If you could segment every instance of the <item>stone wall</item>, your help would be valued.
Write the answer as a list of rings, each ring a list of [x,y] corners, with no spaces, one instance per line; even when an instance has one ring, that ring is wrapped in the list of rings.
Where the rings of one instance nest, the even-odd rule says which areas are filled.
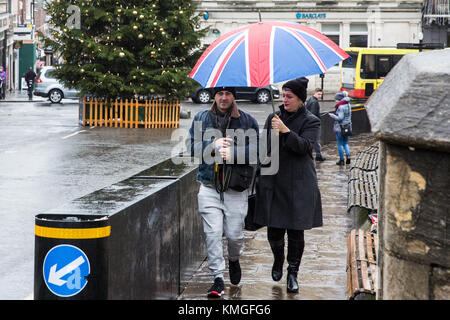
[[[107,298],[113,300],[176,299],[196,270],[206,257],[204,238],[201,221],[197,206],[197,196],[199,185],[196,181],[197,165],[188,158],[174,157],[159,163],[131,177],[81,197],[45,213],[49,215],[92,215],[107,216],[111,226],[111,234],[108,240],[108,283]],[[41,277],[39,272],[34,275]],[[72,299],[79,299],[75,295]],[[38,265],[37,270],[42,270]]]
[[[449,200],[450,181],[448,175],[450,171],[450,154],[422,149],[411,149],[407,147],[383,143],[383,148],[380,165],[383,169],[382,193],[380,225],[379,231],[383,239],[381,248],[383,259],[382,269],[383,299],[450,299],[450,263],[448,226],[449,222]]]
[[[450,81],[450,49],[408,55],[403,58],[388,75],[383,83],[368,101],[367,109],[372,131],[380,141],[379,186],[379,271],[377,299],[450,299],[450,234],[449,230],[450,206],[448,191],[450,187],[450,95],[448,90]]]

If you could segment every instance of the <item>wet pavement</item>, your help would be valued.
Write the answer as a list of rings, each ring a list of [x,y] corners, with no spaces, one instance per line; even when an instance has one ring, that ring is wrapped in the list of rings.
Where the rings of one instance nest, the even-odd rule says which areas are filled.
[[[34,219],[35,215],[51,210],[75,199],[127,178],[171,156],[171,129],[149,130],[139,129],[84,127],[78,125],[78,103],[68,100],[61,104],[51,104],[47,102],[0,102],[0,232],[2,239],[0,246],[0,285],[0,300],[32,298],[34,275]]]
[[[27,102],[26,92],[14,96],[9,96],[10,100],[0,102],[0,223],[0,232],[3,240],[0,246],[0,268],[5,271],[0,276],[0,299],[32,299],[33,282],[34,238],[34,216],[60,206],[70,201],[128,177],[170,157],[174,147],[179,140],[170,139],[176,129],[139,129],[84,127],[78,125],[78,104],[76,100],[63,100],[63,104],[52,104],[46,101]],[[345,299],[345,237],[352,219],[345,213],[346,200],[346,172],[335,165],[337,154],[336,145],[332,144],[324,146],[324,154],[332,159],[318,165],[319,183],[322,189],[325,227],[306,232],[306,250],[301,268],[300,279],[301,287],[299,295],[287,296],[284,289],[285,278],[277,285],[270,279],[271,255],[265,239],[265,229],[258,232],[246,232],[245,253],[242,262],[244,274],[242,284],[230,290],[228,284],[225,298],[248,299],[254,298],[271,299]],[[198,288],[190,286],[180,298],[203,299],[211,281],[207,272],[207,267],[203,266],[204,271],[196,274],[199,280]],[[257,104],[239,101],[239,107],[253,115],[262,127],[272,108],[271,104]],[[180,119],[180,129],[186,133],[196,112],[209,108],[209,105],[199,105],[183,101],[182,109],[191,111],[191,119]],[[350,145],[354,154],[367,142],[367,137],[360,136],[351,138]],[[333,104],[329,101],[321,104],[325,112]],[[337,256],[340,260],[340,268],[336,260]]]
[[[286,293],[286,269],[287,265],[285,261],[283,278],[278,282],[274,282],[271,278],[271,270],[273,261],[272,254],[266,236],[266,227],[255,232],[245,231],[244,252],[240,259],[242,271],[242,279],[239,285],[230,285],[228,271],[225,272],[225,294],[220,298],[226,300],[346,300],[346,255],[347,251],[346,238],[352,227],[352,219],[346,211],[347,207],[347,193],[348,173],[351,165],[339,166],[335,164],[338,157],[337,147],[336,143],[330,143],[322,147],[323,153],[327,160],[321,163],[316,162],[316,167],[320,191],[322,195],[323,217],[323,227],[305,231],[305,249],[298,276],[299,288],[299,293]],[[207,298],[206,293],[212,283],[206,259],[199,268],[178,299],[202,300]],[[372,145],[375,141],[372,135],[367,133],[352,137],[349,143],[352,155]]]
[[[37,96],[33,96],[31,101],[30,101],[27,92],[27,90],[14,90],[12,91],[7,91],[5,95],[5,101],[10,102],[35,102],[48,101],[48,98],[41,97]],[[67,99],[63,100],[66,101]]]

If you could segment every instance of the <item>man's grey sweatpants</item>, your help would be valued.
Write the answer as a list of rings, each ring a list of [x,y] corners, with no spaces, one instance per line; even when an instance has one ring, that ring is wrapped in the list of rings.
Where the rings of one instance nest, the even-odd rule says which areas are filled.
[[[206,237],[206,242],[208,262],[208,266],[213,277],[222,277],[225,270],[225,261],[223,253],[222,237],[223,233],[227,239],[228,255],[228,259],[232,261],[238,260],[242,250],[244,236],[243,229],[245,216],[247,215],[248,201],[248,191],[238,192],[230,189],[223,193],[224,201],[221,202],[219,193],[213,188],[207,187],[202,184],[198,194],[198,206],[203,222],[203,227]]]

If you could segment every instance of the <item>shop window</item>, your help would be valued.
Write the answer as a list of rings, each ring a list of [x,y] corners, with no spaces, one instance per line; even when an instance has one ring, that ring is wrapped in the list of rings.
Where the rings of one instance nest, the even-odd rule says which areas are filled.
[[[321,27],[321,32],[337,45],[340,46],[340,24],[322,24]],[[336,63],[335,66],[339,65],[339,63]]]
[[[351,24],[350,27],[350,47],[367,47],[368,45],[368,29],[366,24]]]
[[[350,47],[367,47],[368,43],[368,40],[367,35],[350,35]]]
[[[340,44],[340,24],[322,24],[321,27],[321,32],[336,44],[339,46]]]

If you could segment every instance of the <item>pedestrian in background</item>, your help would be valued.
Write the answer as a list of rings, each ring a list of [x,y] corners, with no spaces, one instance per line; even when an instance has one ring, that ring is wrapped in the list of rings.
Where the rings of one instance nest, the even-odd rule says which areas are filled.
[[[348,144],[349,136],[344,136],[342,133],[342,126],[346,125],[350,125],[350,131],[351,129],[351,110],[350,99],[346,91],[342,91],[335,94],[334,98],[336,102],[335,109],[335,113],[329,113],[330,117],[335,120],[334,122],[333,131],[335,132],[337,141],[339,156],[339,160],[335,163],[338,165],[344,165],[344,151],[346,158],[345,164],[350,164],[351,160],[350,153],[350,149]]]
[[[0,93],[0,97],[1,99],[5,99],[6,91],[6,72],[4,70],[3,66],[0,66],[0,78],[1,84]]]
[[[283,86],[283,102],[275,117],[272,113],[265,122],[268,138],[271,134],[271,130],[279,130],[279,171],[273,175],[260,175],[257,190],[257,197],[255,215],[255,222],[267,227],[267,236],[274,258],[272,270],[272,279],[277,282],[282,278],[285,255],[285,236],[287,232],[287,260],[288,264],[287,273],[287,292],[298,292],[297,276],[305,245],[304,238],[304,230],[322,226],[322,215],[321,196],[319,191],[312,150],[320,128],[320,120],[305,108],[304,104],[308,79],[300,78],[286,82]]]
[[[322,99],[323,91],[321,88],[316,88],[313,95],[307,100],[306,104],[306,108],[320,120],[321,119],[320,114],[320,107],[319,100]],[[321,130],[319,130],[317,139],[316,140],[313,146],[316,155],[315,158],[316,161],[324,161],[327,159],[322,156],[320,142]]]
[[[214,102],[210,110],[205,110],[196,114],[189,132],[190,136],[188,142],[191,155],[201,155],[197,179],[201,183],[198,195],[198,206],[202,219],[206,242],[208,265],[211,274],[214,278],[214,282],[207,294],[211,297],[220,297],[224,292],[224,281],[225,261],[223,253],[222,238],[223,233],[227,240],[230,282],[236,286],[241,280],[241,269],[239,260],[242,250],[244,237],[243,228],[248,206],[248,191],[253,175],[253,167],[249,165],[250,160],[249,149],[249,140],[238,142],[226,135],[227,129],[241,129],[246,130],[253,129],[258,136],[259,128],[257,122],[251,115],[238,109],[235,99],[235,89],[231,87],[219,87],[214,89]],[[220,130],[222,136],[208,141],[203,141],[203,135],[213,129]],[[220,161],[210,164],[206,163],[202,157],[213,153],[219,155]],[[245,164],[236,163],[240,152],[245,152]],[[195,122],[201,122],[201,132],[196,132]],[[233,153],[235,161],[230,161]]]
[[[25,75],[25,80],[27,84],[28,90],[27,89],[28,93],[29,100],[32,100],[33,95],[33,91],[34,81],[36,77],[36,73],[34,72],[32,67],[29,67],[29,69]]]

